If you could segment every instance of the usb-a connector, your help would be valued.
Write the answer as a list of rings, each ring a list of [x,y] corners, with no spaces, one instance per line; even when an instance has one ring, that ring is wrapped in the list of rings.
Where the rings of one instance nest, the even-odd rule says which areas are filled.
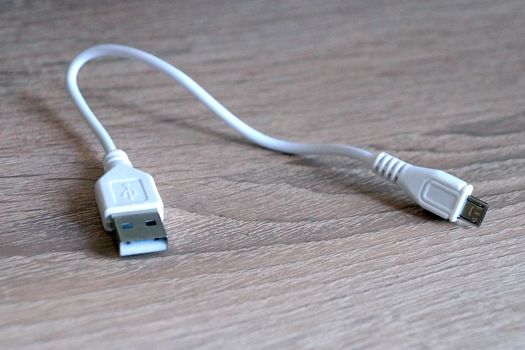
[[[114,231],[117,245],[121,256],[141,254],[163,251],[167,249],[167,238],[163,223],[163,204],[153,179],[150,175],[137,169],[133,168],[126,154],[120,150],[114,150],[106,155],[104,162],[105,173],[97,182],[95,187],[97,204],[104,227],[107,231]]]

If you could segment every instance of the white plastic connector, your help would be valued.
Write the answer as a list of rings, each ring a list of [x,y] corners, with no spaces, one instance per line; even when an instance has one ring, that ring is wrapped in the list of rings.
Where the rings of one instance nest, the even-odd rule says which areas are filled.
[[[479,226],[488,208],[486,203],[472,196],[473,186],[458,178],[450,174],[440,170],[415,166],[400,160],[386,153],[382,152],[377,155],[374,162],[374,171],[394,183],[396,183],[402,188],[423,208],[449,221],[454,222],[461,218]]]
[[[153,179],[149,174],[133,168],[126,154],[121,150],[114,150],[107,154],[104,160],[105,173],[96,183],[95,188],[97,204],[104,228],[108,231],[115,231],[121,255],[129,255],[153,252],[167,249],[167,238],[162,224],[164,208],[163,204]]]

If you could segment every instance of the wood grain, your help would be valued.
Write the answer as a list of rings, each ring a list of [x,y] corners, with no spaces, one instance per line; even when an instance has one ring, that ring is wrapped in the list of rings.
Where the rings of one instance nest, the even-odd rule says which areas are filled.
[[[364,1],[78,1],[6,1],[0,1],[0,345],[2,349],[114,348],[239,349],[385,348],[392,349],[520,349],[525,343],[525,4],[522,0]],[[250,124],[272,134],[290,139],[358,144],[373,150],[384,150],[417,164],[445,169],[475,185],[476,195],[490,202],[490,210],[481,229],[448,223],[416,207],[404,194],[351,160],[336,157],[300,158],[273,153],[248,144],[171,81],[137,62],[104,59],[85,67],[79,79],[89,101],[121,149],[125,149],[136,166],[153,174],[165,203],[170,249],[166,254],[120,259],[98,218],[93,185],[102,172],[102,150],[77,113],[65,89],[65,71],[71,58],[82,49],[103,42],[128,44],[152,51],[183,69]]]

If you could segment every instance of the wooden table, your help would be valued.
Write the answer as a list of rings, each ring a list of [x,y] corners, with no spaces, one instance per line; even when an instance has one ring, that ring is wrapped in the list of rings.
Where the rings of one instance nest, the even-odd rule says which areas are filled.
[[[0,5],[0,348],[40,349],[83,348],[271,349],[328,348],[436,349],[523,348],[525,344],[525,4],[522,0],[400,1],[121,1],[2,1]],[[65,70],[75,54],[92,45],[107,42],[128,44],[153,52],[182,68],[248,123],[274,135],[295,140],[357,144],[375,151],[384,150],[416,164],[444,169],[474,184],[476,196],[489,201],[491,208],[481,228],[448,223],[417,207],[396,187],[376,177],[356,161],[338,157],[297,157],[278,154],[251,145],[211,114],[180,86],[138,62],[113,59],[91,63],[81,72],[80,83],[92,107],[122,149],[127,151],[135,166],[153,174],[165,203],[170,249],[164,254],[119,259],[110,236],[102,230],[94,196],[94,183],[102,174],[102,149],[77,112],[65,89]]]

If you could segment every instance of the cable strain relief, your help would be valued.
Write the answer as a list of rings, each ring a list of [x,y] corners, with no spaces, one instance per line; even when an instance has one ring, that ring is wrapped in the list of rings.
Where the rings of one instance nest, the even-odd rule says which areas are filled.
[[[374,161],[373,168],[375,173],[393,183],[397,183],[398,178],[401,173],[409,164],[385,152],[380,152],[376,157]]]
[[[107,172],[114,167],[119,164],[123,164],[128,166],[132,166],[132,165],[127,155],[124,151],[120,150],[117,149],[110,152],[104,157],[103,166],[104,164],[104,171]]]

